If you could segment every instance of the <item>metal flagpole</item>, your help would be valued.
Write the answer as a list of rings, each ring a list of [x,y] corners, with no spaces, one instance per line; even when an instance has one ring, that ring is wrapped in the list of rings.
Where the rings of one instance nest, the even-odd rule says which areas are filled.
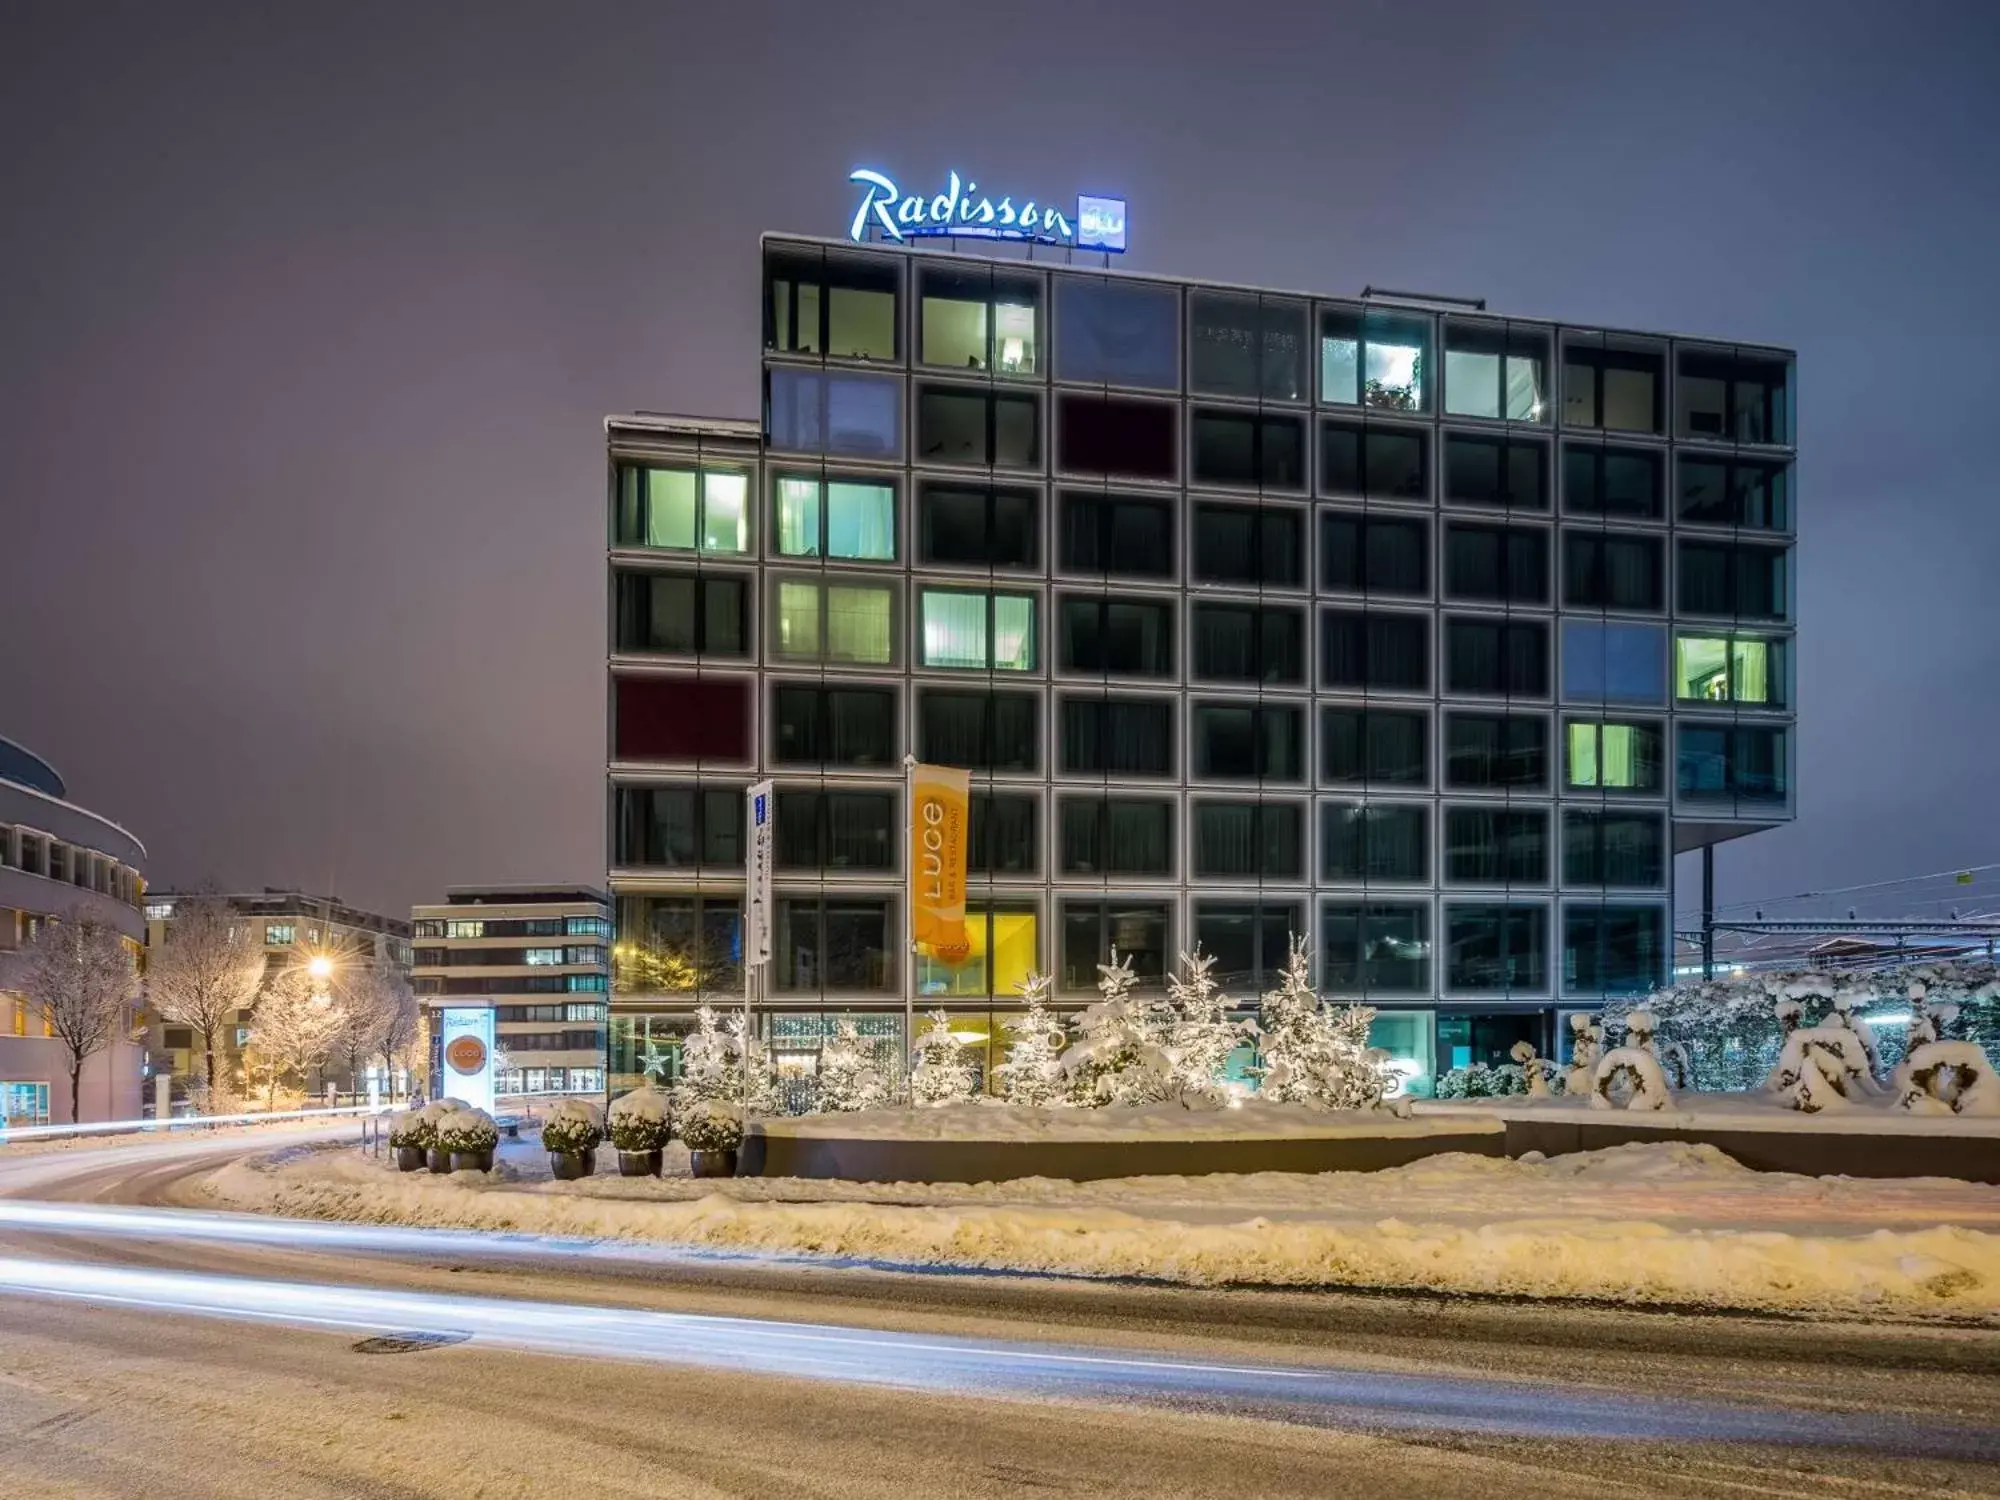
[[[904,1012],[903,1085],[906,1107],[913,1106],[912,1080],[914,1035],[914,1000],[917,951],[914,929],[914,883],[916,876],[914,841],[914,773],[917,763],[913,754],[904,756],[905,784],[905,821],[903,854],[908,866],[903,890],[906,946],[903,986]]]

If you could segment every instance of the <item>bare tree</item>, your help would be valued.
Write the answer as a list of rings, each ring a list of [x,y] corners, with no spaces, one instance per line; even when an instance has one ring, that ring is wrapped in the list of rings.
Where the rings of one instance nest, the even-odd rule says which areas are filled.
[[[149,1004],[166,1022],[191,1028],[201,1039],[204,1057],[203,1080],[211,1100],[215,1099],[218,1080],[216,1065],[217,1037],[233,1024],[235,1015],[255,1003],[265,970],[265,951],[259,935],[223,900],[213,895],[177,900],[160,949],[149,965],[147,992]]]
[[[85,1059],[132,1032],[131,1006],[137,989],[133,957],[119,931],[95,918],[75,912],[47,922],[23,956],[16,974],[20,989],[44,1015],[55,1037],[64,1045],[69,1061],[72,1124],[80,1121],[80,1082]]]
[[[322,1061],[337,1042],[346,1023],[346,1010],[308,972],[292,969],[275,976],[259,997],[252,1015],[251,1040],[268,1067],[267,1108],[274,1108],[279,1077],[287,1073],[298,1074],[303,1087],[313,1067]]]
[[[335,1048],[357,1090],[362,1072],[371,1061],[380,1056],[386,1073],[392,1074],[415,1038],[417,1006],[406,977],[396,967],[379,959],[345,983],[341,998],[347,1014]]]

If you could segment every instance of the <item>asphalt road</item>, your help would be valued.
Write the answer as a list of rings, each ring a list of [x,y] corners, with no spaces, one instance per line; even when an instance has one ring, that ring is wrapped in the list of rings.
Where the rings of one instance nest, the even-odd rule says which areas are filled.
[[[0,1495],[640,1495],[1377,1495],[1387,1486],[1453,1496],[1528,1486],[1541,1495],[2000,1494],[2000,1330],[1850,1326],[1424,1298],[1174,1289],[1014,1277],[933,1275],[650,1251],[608,1256],[527,1237],[367,1230],[188,1215],[180,1206],[191,1176],[271,1138],[236,1136],[1,1157],[0,1201]]]

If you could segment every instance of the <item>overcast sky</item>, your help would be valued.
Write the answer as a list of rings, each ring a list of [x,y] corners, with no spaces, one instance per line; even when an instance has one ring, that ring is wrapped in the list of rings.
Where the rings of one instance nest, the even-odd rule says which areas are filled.
[[[1047,192],[1124,190],[1134,268],[1331,293],[1372,283],[1483,296],[1501,311],[1775,342],[1800,350],[1800,820],[1723,850],[1725,900],[1916,873],[2000,856],[1994,772],[2000,737],[2000,328],[1994,283],[2000,223],[2000,4],[1741,0],[1710,5],[1140,4],[384,4],[0,3],[0,730],[53,759],[79,797],[149,843],[155,884],[302,885],[392,912],[473,880],[602,879],[603,627],[602,415],[641,408],[755,417],[759,231],[844,232],[855,163],[927,184],[950,167]]]

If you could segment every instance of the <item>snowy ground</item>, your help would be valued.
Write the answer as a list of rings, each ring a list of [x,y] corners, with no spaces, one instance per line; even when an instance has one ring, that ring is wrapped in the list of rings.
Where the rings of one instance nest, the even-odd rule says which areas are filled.
[[[496,1176],[397,1174],[388,1160],[345,1148],[253,1159],[219,1170],[199,1190],[213,1206],[329,1219],[484,1228],[649,1240],[722,1249],[1099,1276],[1141,1276],[1182,1283],[1368,1286],[1871,1316],[1943,1315],[2000,1322],[2000,1188],[1943,1179],[1866,1180],[1751,1173],[1707,1146],[1646,1144],[1534,1162],[1451,1154],[1371,1173],[1134,1178],[1082,1184],[1035,1178],[996,1184],[882,1185],[778,1179],[596,1179],[555,1184],[534,1144],[506,1146]]]
[[[1412,1101],[1417,1119],[1463,1119],[1468,1116],[1547,1119],[1551,1118],[1666,1127],[1822,1133],[1862,1133],[1904,1136],[1955,1136],[2000,1137],[2000,1116],[1920,1115],[1895,1108],[1889,1094],[1864,1098],[1842,1107],[1807,1113],[1791,1108],[1778,1094],[1767,1092],[1674,1092],[1670,1106],[1659,1111],[1593,1110],[1588,1096],[1561,1096],[1544,1100],[1517,1096]]]
[[[1407,1137],[1471,1133],[1500,1135],[1504,1128],[1491,1118],[1469,1118],[1463,1113],[1404,1118],[1388,1111],[1319,1111],[1252,1100],[1227,1109],[1190,1109],[1177,1104],[1092,1109],[1009,1107],[995,1102],[969,1102],[922,1109],[891,1108],[770,1118],[757,1126],[768,1134],[804,1138],[981,1141],[1048,1141],[1337,1139]]]

